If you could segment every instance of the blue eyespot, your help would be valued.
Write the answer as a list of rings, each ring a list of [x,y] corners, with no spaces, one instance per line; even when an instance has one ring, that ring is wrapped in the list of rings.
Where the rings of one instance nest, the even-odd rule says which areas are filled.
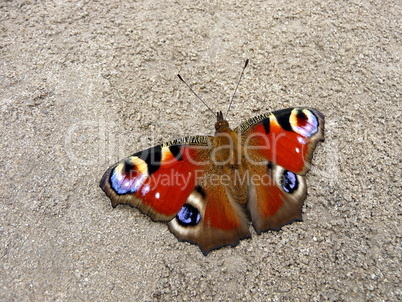
[[[297,190],[298,186],[298,182],[297,175],[291,171],[285,170],[282,176],[281,183],[281,185],[284,191],[291,194],[292,193]]]
[[[201,215],[197,209],[191,205],[189,204],[185,204],[181,209],[176,216],[176,218],[179,224],[184,227],[193,226],[197,225],[200,221],[201,219]]]

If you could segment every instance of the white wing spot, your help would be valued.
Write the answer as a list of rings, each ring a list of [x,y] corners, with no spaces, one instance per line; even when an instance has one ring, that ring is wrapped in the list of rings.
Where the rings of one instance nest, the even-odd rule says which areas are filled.
[[[298,135],[297,140],[300,142],[298,143],[305,144],[306,144],[306,141],[303,137],[299,136]]]
[[[150,186],[148,184],[144,186],[141,191],[143,196],[147,194],[150,190]]]

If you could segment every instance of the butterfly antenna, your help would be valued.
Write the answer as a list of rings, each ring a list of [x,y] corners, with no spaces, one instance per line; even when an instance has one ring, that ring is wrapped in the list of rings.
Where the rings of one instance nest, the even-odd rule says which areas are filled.
[[[229,106],[227,110],[226,116],[227,116],[231,107],[234,97],[236,93],[241,80],[243,76],[245,70],[249,62],[249,59],[246,59],[245,64],[240,75],[239,79],[237,83],[237,85],[233,94],[231,98]]]
[[[179,78],[190,90],[206,107],[213,113],[214,116],[215,114],[215,113],[204,101],[204,100],[199,97],[196,93],[187,83],[181,76],[182,75],[178,74],[177,75]]]

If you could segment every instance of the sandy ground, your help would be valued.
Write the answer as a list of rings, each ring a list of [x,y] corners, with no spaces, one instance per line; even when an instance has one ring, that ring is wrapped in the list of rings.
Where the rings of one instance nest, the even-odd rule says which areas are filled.
[[[0,95],[1,115],[0,196],[1,242],[0,301],[165,301],[214,300],[287,301],[396,301],[402,299],[401,281],[401,159],[402,5],[400,1],[297,1],[285,4],[281,1],[218,2],[188,1],[112,1],[90,3],[83,1],[3,1],[0,5]],[[109,165],[139,150],[182,136],[213,133],[215,119],[175,76],[179,71],[214,110],[225,110],[246,57],[251,60],[228,120],[233,127],[250,117],[267,111],[296,106],[315,107],[326,115],[326,141],[318,146],[308,178],[309,194],[303,209],[304,221],[284,227],[280,232],[268,232],[243,241],[236,247],[217,250],[204,257],[197,246],[178,242],[163,223],[155,223],[135,209],[124,206],[112,209],[110,202],[97,185]]]

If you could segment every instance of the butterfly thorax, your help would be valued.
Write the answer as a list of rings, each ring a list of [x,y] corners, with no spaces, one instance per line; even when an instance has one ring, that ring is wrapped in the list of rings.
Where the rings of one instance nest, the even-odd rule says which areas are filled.
[[[217,112],[217,121],[215,124],[215,135],[213,139],[213,155],[211,159],[213,165],[222,166],[226,166],[232,169],[238,169],[240,162],[241,157],[239,153],[238,142],[238,135],[229,127],[229,123],[223,118],[222,112]]]
[[[211,164],[209,172],[205,176],[206,182],[211,184],[211,180],[218,180],[225,184],[225,191],[231,196],[232,200],[240,204],[244,204],[247,198],[246,195],[247,194],[246,187],[239,185],[239,181],[244,180],[245,167],[243,160],[241,148],[239,146],[239,137],[237,133],[230,128],[228,122],[224,120],[222,120],[215,123],[216,129],[215,135],[212,140],[213,144],[211,152],[210,162]]]

